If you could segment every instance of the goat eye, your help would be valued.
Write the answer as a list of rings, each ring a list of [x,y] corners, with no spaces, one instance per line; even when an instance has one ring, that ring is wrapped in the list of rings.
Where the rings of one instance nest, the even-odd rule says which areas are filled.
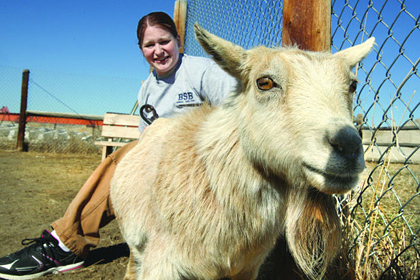
[[[265,90],[263,91],[269,90],[275,86],[275,83],[271,78],[267,77],[263,77],[258,79],[257,78],[256,84],[257,82],[257,85],[260,90]]]
[[[350,84],[349,91],[350,93],[354,93],[356,91],[357,87],[357,81],[352,81],[351,86]]]

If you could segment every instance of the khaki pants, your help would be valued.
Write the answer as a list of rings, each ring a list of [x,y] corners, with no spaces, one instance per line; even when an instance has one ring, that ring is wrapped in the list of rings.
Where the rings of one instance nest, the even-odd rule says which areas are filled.
[[[82,187],[67,209],[63,217],[53,223],[52,226],[55,230],[63,243],[74,253],[82,258],[86,258],[91,247],[97,246],[99,239],[99,229],[107,224],[115,218],[110,199],[110,182],[114,173],[116,166],[121,160],[125,154],[129,151],[136,145],[138,141],[134,141],[127,144],[108,156],[95,170]]]

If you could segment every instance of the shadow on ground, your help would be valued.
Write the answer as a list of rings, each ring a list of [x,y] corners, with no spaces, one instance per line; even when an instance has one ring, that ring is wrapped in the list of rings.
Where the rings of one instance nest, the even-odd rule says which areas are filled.
[[[95,249],[90,252],[88,257],[85,262],[85,268],[87,268],[92,265],[101,265],[111,263],[116,260],[120,258],[127,257],[129,256],[129,249],[126,243],[123,243],[119,244],[106,247]]]

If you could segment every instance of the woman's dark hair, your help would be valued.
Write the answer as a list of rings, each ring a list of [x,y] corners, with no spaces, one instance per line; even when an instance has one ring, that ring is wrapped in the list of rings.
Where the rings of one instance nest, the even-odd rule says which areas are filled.
[[[145,29],[146,31],[147,26],[158,26],[163,29],[169,32],[176,38],[178,37],[178,34],[175,23],[169,15],[163,12],[152,12],[145,16],[140,19],[138,23],[137,31],[138,43],[141,48],[142,46],[143,40]]]

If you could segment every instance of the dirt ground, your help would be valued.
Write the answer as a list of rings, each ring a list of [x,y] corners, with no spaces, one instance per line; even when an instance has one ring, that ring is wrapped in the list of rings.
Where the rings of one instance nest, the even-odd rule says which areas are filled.
[[[0,255],[4,256],[22,248],[21,239],[39,237],[44,229],[50,229],[50,223],[61,217],[70,202],[87,178],[100,163],[100,155],[90,156],[47,154],[41,154],[29,152],[19,153],[21,152],[0,151]],[[85,268],[73,273],[43,276],[39,279],[122,279],[124,275],[129,252],[119,232],[118,224],[114,221],[102,229],[100,243],[98,247],[91,252],[85,264]]]

